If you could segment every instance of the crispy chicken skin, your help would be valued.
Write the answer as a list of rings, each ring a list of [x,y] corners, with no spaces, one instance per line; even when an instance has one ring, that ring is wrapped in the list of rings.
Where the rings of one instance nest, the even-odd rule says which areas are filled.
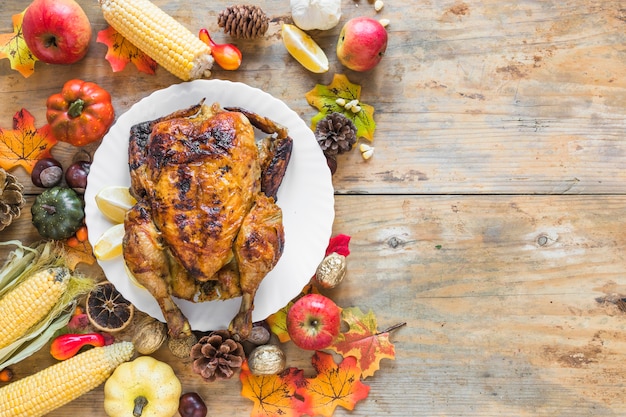
[[[242,297],[241,309],[231,323],[230,330],[243,340],[249,335],[254,296],[261,281],[280,259],[284,243],[282,212],[275,202],[277,189],[281,182],[289,160],[292,142],[285,129],[264,118],[240,109],[226,111],[216,104],[208,106],[201,103],[156,120],[132,126],[129,147],[129,165],[131,177],[131,192],[139,202],[126,214],[123,247],[124,260],[131,273],[157,300],[167,322],[170,334],[175,337],[189,335],[191,331],[188,321],[173,301],[172,296],[193,301]],[[276,133],[257,144],[252,123],[267,133]]]

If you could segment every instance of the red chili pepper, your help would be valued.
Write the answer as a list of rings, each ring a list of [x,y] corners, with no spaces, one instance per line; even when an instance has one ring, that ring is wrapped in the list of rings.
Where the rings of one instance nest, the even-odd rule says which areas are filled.
[[[59,336],[52,341],[50,348],[50,352],[53,357],[58,360],[63,360],[68,359],[75,355],[83,346],[90,345],[96,347],[100,347],[105,345],[105,339],[103,335],[99,333],[71,334],[64,334]]]

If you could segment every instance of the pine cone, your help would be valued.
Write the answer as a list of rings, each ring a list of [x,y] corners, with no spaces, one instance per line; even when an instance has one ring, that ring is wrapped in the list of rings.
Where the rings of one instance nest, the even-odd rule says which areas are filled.
[[[0,231],[11,224],[13,220],[19,217],[25,204],[25,200],[23,196],[23,185],[18,182],[17,178],[0,167]]]
[[[241,367],[245,358],[244,350],[241,344],[232,339],[230,332],[223,330],[211,332],[208,336],[204,336],[192,347],[190,355],[193,361],[192,367],[193,371],[201,376],[205,381],[209,382],[218,379],[227,379],[233,376],[236,370]]]
[[[255,5],[235,5],[227,8],[219,13],[218,18],[218,23],[219,27],[223,28],[225,33],[237,38],[249,39],[263,36],[269,28],[269,19],[262,9]]]
[[[347,117],[340,113],[335,112],[328,115],[316,124],[315,136],[322,150],[327,157],[333,157],[351,150],[356,141],[356,127],[352,121]]]

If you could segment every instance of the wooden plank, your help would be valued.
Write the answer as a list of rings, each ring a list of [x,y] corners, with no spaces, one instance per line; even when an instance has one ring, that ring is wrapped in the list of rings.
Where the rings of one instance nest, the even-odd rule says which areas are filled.
[[[472,4],[465,2],[430,2],[419,7],[387,3],[381,16],[391,19],[389,49],[382,64],[371,73],[346,72],[351,80],[362,85],[362,100],[376,107],[375,155],[370,161],[363,161],[357,151],[340,156],[335,182],[338,193],[501,194],[601,194],[626,192],[626,175],[622,167],[626,113],[623,45],[626,41],[621,1],[507,2],[493,0]],[[267,36],[259,42],[238,42],[245,56],[241,70],[232,72],[215,69],[213,77],[248,83],[282,99],[308,123],[317,111],[306,103],[303,95],[317,83],[328,84],[334,73],[346,73],[333,52],[339,28],[312,34],[329,56],[332,70],[322,75],[309,74],[286,53],[280,38],[280,22],[290,18],[286,6],[267,1],[262,5],[273,20]],[[94,41],[84,62],[67,67],[70,75],[96,81],[111,92],[118,116],[151,92],[180,81],[160,69],[155,76],[144,74],[129,66],[122,72],[113,74],[103,58],[107,47]],[[59,67],[37,63],[35,73],[28,80],[9,68],[8,60],[0,60],[0,101],[11,104],[0,107],[0,126],[8,127],[15,112],[24,107],[35,115],[38,125],[45,124],[45,99],[59,90],[69,76],[60,76]],[[194,30],[205,26],[221,41],[228,41],[217,26],[215,16],[230,4],[222,0],[201,8],[206,11],[194,14],[187,8],[163,0],[159,3]],[[344,19],[356,15],[376,15],[369,3],[351,1],[344,5]],[[96,32],[107,27],[94,1],[84,5]],[[22,5],[11,3],[0,9],[0,21],[10,21],[10,15],[21,10]],[[58,146],[53,152],[59,159],[70,160],[74,148]],[[35,194],[23,170],[15,170]]]
[[[368,399],[358,404],[354,412],[338,410],[335,415],[452,416],[590,415],[619,416],[626,412],[623,397],[623,364],[626,359],[626,314],[614,302],[626,294],[624,275],[626,236],[622,220],[626,214],[626,197],[568,196],[461,196],[437,197],[402,196],[337,196],[335,232],[351,235],[348,274],[340,286],[328,293],[342,307],[356,306],[377,316],[379,331],[402,321],[408,323],[390,336],[396,348],[396,361],[382,360],[380,371],[365,381],[372,388]],[[239,396],[239,381],[205,384],[189,370],[189,364],[178,361],[164,347],[156,355],[172,364],[187,390],[197,390],[205,395],[214,415],[249,414],[251,403]],[[62,417],[78,410],[103,417],[101,388],[50,415]],[[15,367],[19,377],[53,362],[43,350]],[[309,356],[286,343],[289,364],[307,369]]]

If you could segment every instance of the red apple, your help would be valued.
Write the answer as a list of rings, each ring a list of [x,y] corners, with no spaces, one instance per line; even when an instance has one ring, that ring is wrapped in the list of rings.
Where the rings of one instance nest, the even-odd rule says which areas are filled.
[[[43,62],[53,64],[72,64],[83,58],[87,52],[92,33],[91,26],[87,16],[79,4],[73,0],[34,0],[27,8],[23,16],[22,29],[26,44],[35,57]]]
[[[320,294],[307,294],[296,301],[289,310],[287,314],[287,330],[291,339],[298,347],[308,350],[318,350],[326,348],[331,344],[340,332],[341,310],[332,300],[327,297]]]
[[[378,20],[367,17],[356,17],[347,21],[344,25],[340,33],[336,50],[337,56],[342,64],[348,68],[357,71],[366,71],[375,67],[381,60],[386,50],[388,37],[386,29]]]

